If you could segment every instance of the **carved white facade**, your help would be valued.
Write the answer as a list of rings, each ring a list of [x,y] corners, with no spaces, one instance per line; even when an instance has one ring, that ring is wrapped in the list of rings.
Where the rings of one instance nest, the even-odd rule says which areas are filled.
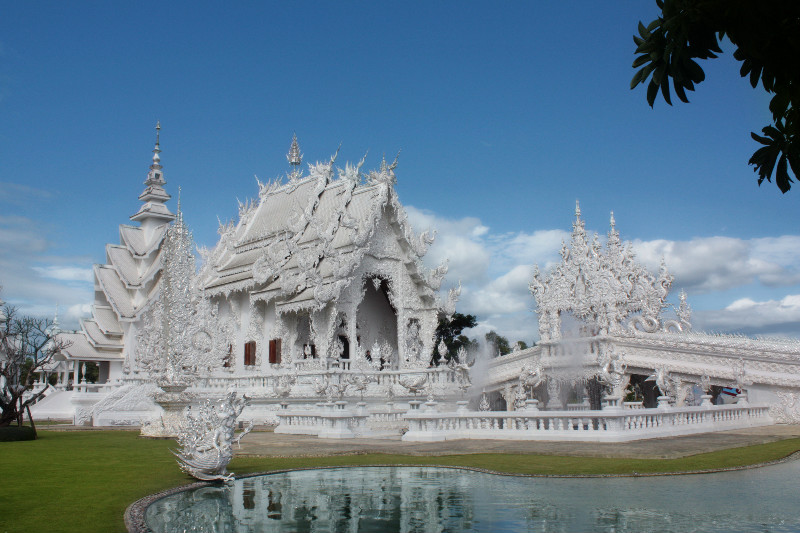
[[[93,265],[95,299],[91,318],[82,320],[80,330],[74,332],[62,331],[59,335],[68,346],[57,358],[64,359],[58,369],[59,384],[51,394],[31,409],[38,418],[70,418],[77,416],[84,420],[92,420],[91,406],[110,391],[119,387],[134,358],[137,337],[142,325],[142,314],[157,299],[163,262],[162,243],[169,227],[175,216],[165,204],[172,197],[163,189],[166,182],[160,158],[160,142],[157,134],[152,160],[144,183],[146,189],[139,195],[140,209],[129,218],[134,224],[119,225],[120,244],[106,244],[106,263]],[[86,383],[82,369],[88,361],[99,366],[99,378],[97,383]],[[160,124],[156,128],[160,134]]]
[[[245,415],[261,421],[274,421],[278,399],[310,407],[322,398],[351,394],[375,403],[390,394],[410,400],[417,391],[405,384],[420,379],[436,396],[455,402],[459,384],[454,367],[429,368],[439,316],[453,314],[460,289],[452,289],[445,299],[438,294],[447,265],[428,271],[420,261],[434,236],[413,233],[394,189],[396,161],[364,174],[362,163],[335,168],[335,158],[308,166],[307,176],[298,169],[302,158],[295,138],[288,157],[292,167],[285,180],[259,185],[259,201],[240,204],[239,222],[221,226],[219,243],[212,250],[201,250],[202,268],[195,276],[191,237],[179,211],[174,225],[164,224],[154,250],[159,269],[148,299],[138,310],[133,325],[123,336],[123,347],[122,389],[84,410],[83,419],[104,424],[147,423],[147,434],[174,434],[176,407],[218,397],[231,389],[246,393],[253,400]],[[157,144],[152,172],[162,176]]]
[[[328,161],[309,165],[307,176],[298,170],[300,158],[295,139],[288,157],[295,167],[285,181],[260,185],[259,202],[242,204],[238,223],[220,227],[221,239],[215,248],[205,252],[200,281],[207,297],[219,304],[221,316],[231,319],[234,329],[229,372],[274,375],[286,369],[326,369],[331,363],[346,366],[365,360],[383,369],[427,368],[432,350],[439,313],[454,306],[455,292],[448,303],[440,301],[437,291],[446,272],[446,265],[429,272],[420,262],[433,236],[414,234],[394,189],[396,161],[390,165],[383,161],[379,170],[362,174],[361,163],[335,169],[335,156]]]
[[[678,307],[666,302],[672,278],[663,263],[657,275],[652,274],[636,261],[631,248],[622,244],[613,218],[605,247],[597,237],[589,238],[577,207],[570,244],[562,247],[562,261],[545,276],[536,268],[530,289],[535,299],[541,341],[534,347],[489,362],[487,389],[502,393],[509,384],[515,384],[532,364],[541,369],[546,381],[549,408],[565,407],[570,394],[575,402],[587,394],[586,384],[596,378],[618,402],[632,376],[648,376],[668,402],[676,406],[698,405],[713,386],[740,390],[739,403],[756,403],[769,406],[773,420],[800,422],[800,341],[792,339],[755,339],[741,336],[708,334],[691,330],[691,313],[685,293],[680,294]]]
[[[463,419],[469,419],[466,398],[482,410],[505,404],[509,410],[600,408],[586,400],[591,387],[604,389],[605,407],[622,408],[632,375],[658,385],[660,407],[710,406],[708,390],[721,386],[740,390],[739,407],[769,405],[771,420],[800,422],[800,342],[712,335],[691,331],[691,311],[684,293],[676,307],[666,302],[673,279],[663,264],[655,275],[637,262],[629,244],[624,246],[612,217],[606,243],[587,233],[578,206],[570,243],[562,245],[562,262],[545,275],[537,269],[530,286],[539,320],[540,342],[534,347],[491,360],[477,376],[462,352],[447,365],[431,366],[434,349],[443,357],[446,345],[434,346],[438,318],[453,314],[460,289],[454,287],[444,299],[438,295],[448,266],[427,270],[421,260],[434,236],[413,232],[394,188],[397,161],[363,173],[363,162],[336,167],[336,155],[301,172],[302,155],[295,137],[287,157],[291,167],[286,179],[259,185],[258,201],[241,203],[238,222],[221,225],[217,246],[201,251],[202,268],[195,274],[192,240],[178,209],[177,219],[167,208],[158,140],[139,212],[131,218],[141,226],[120,226],[122,245],[107,247],[109,264],[96,266],[96,298],[92,319],[84,322],[82,332],[71,334],[70,360],[103,356],[108,363],[109,395],[93,392],[81,383],[71,395],[76,420],[100,425],[144,425],[150,434],[175,434],[183,407],[221,398],[231,390],[251,399],[241,416],[257,423],[286,421],[289,432],[320,432],[304,426],[315,417],[337,425],[336,435],[377,434],[389,427],[398,433],[409,408],[418,418],[457,407]],[[345,405],[347,400],[359,402],[355,412]],[[314,410],[327,400],[324,412]],[[361,419],[356,429],[345,426]]]

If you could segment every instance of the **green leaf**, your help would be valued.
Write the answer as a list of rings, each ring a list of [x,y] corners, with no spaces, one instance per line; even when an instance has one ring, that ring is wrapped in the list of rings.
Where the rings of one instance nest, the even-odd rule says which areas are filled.
[[[650,107],[654,106],[655,99],[658,93],[659,86],[651,80],[648,86],[647,93],[647,100]]]
[[[635,73],[632,79],[630,84],[630,88],[633,89],[640,83],[642,82],[641,77],[643,70],[644,69],[641,69]]]
[[[691,59],[687,59],[684,64],[687,71],[691,80],[695,83],[699,83],[705,80],[705,75],[703,70],[698,63]]]
[[[770,110],[773,115],[773,119],[776,121],[785,116],[790,103],[790,97],[788,92],[781,91],[775,93],[770,102],[769,107]]]
[[[771,140],[765,137],[760,136],[753,132],[751,132],[751,137],[758,142],[764,145],[768,145],[771,144]]]
[[[669,82],[666,78],[661,84],[661,89],[662,95],[667,104],[672,105],[672,103],[670,97]]]
[[[778,186],[782,193],[786,194],[785,193],[790,190],[792,180],[789,175],[787,169],[787,159],[785,155],[782,155],[779,160],[777,165],[776,176],[776,185]]]
[[[753,88],[756,88],[761,75],[762,69],[762,65],[756,64],[750,73],[750,83]]]
[[[675,80],[674,79],[673,86],[674,90],[676,94],[681,101],[685,103],[689,103],[689,101],[684,91],[682,84],[680,84]]]
[[[749,59],[744,59],[740,68],[740,76],[743,77],[747,76],[751,69],[751,60]],[[734,56],[737,60],[738,58],[736,52],[738,52],[738,49],[735,53],[734,51]]]
[[[650,55],[645,54],[640,56],[636,58],[632,65],[633,68],[637,68],[645,64],[650,61],[651,58]]]
[[[789,162],[791,168],[796,178],[800,175],[800,157],[796,154],[790,154],[792,153],[786,155]]]

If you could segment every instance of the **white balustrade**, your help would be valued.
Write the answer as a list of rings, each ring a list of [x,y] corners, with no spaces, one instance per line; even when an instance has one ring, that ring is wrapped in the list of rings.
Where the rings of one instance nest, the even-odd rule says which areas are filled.
[[[773,424],[766,406],[727,406],[673,408],[667,409],[620,409],[597,411],[530,411],[522,410],[510,412],[452,412],[448,413],[425,411],[408,412],[405,417],[409,424],[409,430],[403,437],[403,441],[438,441],[454,439],[490,439],[617,442],[682,435]]]

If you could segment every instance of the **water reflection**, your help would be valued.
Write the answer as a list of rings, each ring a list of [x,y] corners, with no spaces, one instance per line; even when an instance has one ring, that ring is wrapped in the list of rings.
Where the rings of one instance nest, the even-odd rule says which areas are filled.
[[[643,478],[567,479],[524,478],[492,475],[462,470],[421,467],[374,467],[299,471],[237,480],[230,484],[187,491],[156,501],[146,511],[146,521],[153,532],[259,532],[282,531],[315,532],[360,532],[529,531],[536,532],[591,531],[623,532],[628,531],[704,531],[717,532],[742,531],[779,532],[800,531],[800,508],[796,503],[800,480],[800,460],[762,469],[704,475]]]

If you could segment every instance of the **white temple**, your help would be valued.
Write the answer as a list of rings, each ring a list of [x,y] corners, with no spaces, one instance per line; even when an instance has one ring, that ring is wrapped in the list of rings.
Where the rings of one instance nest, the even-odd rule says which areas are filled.
[[[734,426],[800,420],[800,342],[693,333],[686,296],[672,313],[666,299],[673,279],[664,265],[655,275],[636,262],[630,247],[623,245],[612,217],[606,245],[588,235],[578,207],[570,245],[564,244],[561,263],[545,276],[537,270],[531,285],[539,321],[540,342],[535,346],[469,368],[463,352],[441,367],[430,364],[435,349],[445,356],[445,344],[434,345],[437,322],[453,314],[460,289],[451,289],[445,299],[438,294],[448,267],[427,270],[420,261],[434,237],[412,231],[394,188],[397,161],[365,173],[360,164],[334,168],[336,156],[301,171],[302,156],[296,138],[291,142],[287,179],[259,185],[258,200],[240,205],[238,222],[221,225],[219,242],[212,250],[201,250],[202,267],[195,270],[193,243],[180,213],[169,212],[158,137],[134,225],[120,225],[120,245],[106,245],[107,264],[95,266],[95,299],[91,319],[84,320],[79,331],[61,333],[72,345],[62,354],[74,373],[63,372],[57,391],[35,406],[34,417],[65,418],[93,425],[142,425],[153,434],[168,434],[184,407],[222,398],[229,390],[244,394],[251,400],[241,417],[259,424],[280,424],[275,431],[315,434],[334,438],[404,434],[407,440],[438,440],[503,434],[496,438],[530,438],[541,429],[549,438],[564,437],[560,432],[580,430],[586,440],[634,439],[620,428],[663,428],[648,435],[662,436],[666,421],[635,421],[632,412],[652,412],[695,431]],[[738,389],[737,405],[718,408],[710,404],[712,386]],[[99,384],[79,383],[78,368],[85,361],[99,362]],[[624,401],[634,383],[656,393],[639,401]]]

